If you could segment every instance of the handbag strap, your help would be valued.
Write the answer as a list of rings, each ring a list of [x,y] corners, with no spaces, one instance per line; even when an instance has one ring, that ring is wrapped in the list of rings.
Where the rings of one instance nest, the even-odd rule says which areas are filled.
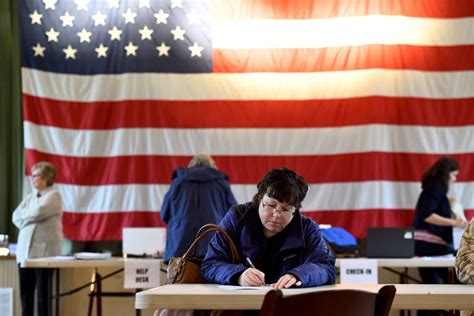
[[[234,264],[236,261],[240,261],[240,256],[238,250],[229,234],[219,226],[215,224],[211,223],[203,226],[198,232],[198,235],[200,231],[205,234],[209,232],[216,231],[221,232],[226,238],[228,242],[231,249],[231,253],[232,261]]]
[[[206,224],[200,228],[194,240],[182,257],[183,258],[188,258],[191,252],[194,252],[198,242],[203,238],[209,233],[214,232],[219,232],[223,234],[226,238],[231,249],[231,258],[233,263],[240,261],[240,256],[234,243],[232,239],[224,229],[215,224]]]

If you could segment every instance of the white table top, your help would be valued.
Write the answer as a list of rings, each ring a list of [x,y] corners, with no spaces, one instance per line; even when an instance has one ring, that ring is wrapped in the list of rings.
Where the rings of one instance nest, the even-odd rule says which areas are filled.
[[[125,261],[130,260],[137,260],[133,258],[126,259],[119,257],[113,257],[108,259],[90,260],[86,260],[68,259],[64,258],[60,259],[57,257],[48,257],[44,258],[28,259],[24,261],[23,267],[30,268],[115,268],[119,269],[124,267]],[[162,259],[145,259],[148,260],[156,260],[162,263]]]
[[[24,264],[23,267],[40,268],[97,268],[101,267],[120,268],[124,266],[125,260],[133,260],[133,258],[129,259],[125,259],[120,257],[113,257],[109,259],[91,260],[79,260],[54,257],[45,257],[47,258],[27,259]],[[413,257],[415,258],[401,259],[376,259],[379,267],[453,267],[455,262],[455,257]],[[336,266],[340,267],[340,262],[344,260],[362,260],[368,258],[340,258],[336,260]],[[153,259],[157,261],[161,259]]]
[[[454,267],[455,263],[455,257],[453,256],[447,257],[443,256],[441,257],[426,257],[400,258],[377,258],[377,263],[379,267]],[[372,259],[370,258],[337,258],[336,261],[336,266],[339,267],[342,260],[357,260]]]
[[[135,303],[136,309],[155,309],[159,308],[180,309],[260,309],[265,295],[271,289],[267,287],[254,290],[235,290],[225,289],[218,285],[212,284],[175,284],[163,286],[137,293]],[[407,284],[395,284],[397,290],[392,309],[463,309],[474,310],[474,285],[429,285]],[[312,288],[283,290],[283,295],[291,295],[315,291],[346,289],[355,289],[376,292],[384,285],[345,285],[337,284]]]

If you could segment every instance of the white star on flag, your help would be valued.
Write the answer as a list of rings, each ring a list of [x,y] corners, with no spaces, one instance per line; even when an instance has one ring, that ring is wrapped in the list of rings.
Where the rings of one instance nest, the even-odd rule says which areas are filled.
[[[156,47],[157,51],[158,49],[159,57],[164,56],[169,56],[169,51],[171,47],[166,45],[163,41],[161,44],[161,45]]]
[[[200,46],[195,42],[194,42],[193,46],[189,46],[188,48],[191,52],[191,57],[197,56],[198,57],[202,57],[201,52],[202,52],[204,48]]]
[[[135,18],[137,15],[138,14],[133,12],[129,9],[127,9],[127,11],[121,15],[124,17],[125,21],[126,24],[130,23],[134,24],[135,22]]]
[[[59,17],[59,18],[62,22],[62,26],[64,27],[68,26],[73,27],[73,22],[75,18],[76,17],[72,16],[66,11],[64,15]]]
[[[31,19],[31,24],[35,24],[35,23],[40,25],[42,24],[41,19],[43,15],[38,13],[36,10],[31,14],[29,15]]]
[[[152,39],[151,35],[154,31],[146,26],[144,26],[144,28],[139,30],[139,32],[141,35],[141,40],[149,39],[150,40]]]
[[[182,4],[183,0],[171,0],[171,7],[172,9],[176,7],[182,8]]]
[[[97,58],[106,57],[107,57],[107,53],[108,47],[104,46],[103,46],[102,42],[99,47],[95,48],[95,50],[97,53]]]
[[[92,34],[93,33],[89,32],[84,28],[80,31],[82,32],[78,32],[77,34],[80,38],[80,43],[85,42],[89,42],[90,44],[90,38]]]
[[[188,22],[190,25],[196,23],[200,22],[199,21],[199,15],[194,11],[191,12],[187,14],[186,15],[187,19],[188,17]]]
[[[109,33],[111,37],[111,41],[114,40],[119,40],[120,42],[121,36],[122,31],[118,29],[114,26],[113,29],[108,31],[108,33]]]
[[[34,55],[35,57],[38,56],[44,57],[44,51],[47,49],[44,47],[42,47],[38,42],[35,47],[34,45],[32,48],[34,52]]]
[[[88,5],[90,1],[88,0],[74,0],[75,5],[76,3],[77,9],[78,11],[83,10],[87,11],[88,9]]]
[[[55,5],[57,2],[57,0],[43,0],[44,5],[45,3],[45,8],[46,10],[50,9],[55,10]]]
[[[119,8],[119,0],[107,0],[109,8]]]
[[[185,30],[180,28],[180,26],[178,26],[173,30],[171,30],[171,32],[173,35],[175,41],[179,39],[184,41],[184,35],[186,32]]]
[[[126,50],[126,56],[127,56],[131,55],[136,56],[136,52],[138,48],[139,47],[132,44],[134,43],[130,42],[129,43],[129,44],[123,48]]]
[[[146,7],[150,8],[150,0],[139,0],[139,8]]]
[[[67,59],[71,58],[74,59],[76,58],[75,55],[77,51],[77,49],[72,48],[71,45],[68,45],[68,47],[62,50],[65,54],[65,58]]]
[[[159,23],[167,24],[167,19],[169,16],[169,14],[165,13],[161,8],[158,13],[154,14],[154,16],[156,19],[156,24],[161,24]]]
[[[53,42],[58,42],[58,37],[60,33],[55,31],[54,28],[51,27],[49,31],[45,32],[48,38],[48,42],[55,41]]]
[[[106,20],[107,15],[101,13],[101,11],[96,11],[98,12],[94,15],[92,15],[92,19],[94,20],[94,26],[102,25],[105,26],[106,24],[105,20]]]

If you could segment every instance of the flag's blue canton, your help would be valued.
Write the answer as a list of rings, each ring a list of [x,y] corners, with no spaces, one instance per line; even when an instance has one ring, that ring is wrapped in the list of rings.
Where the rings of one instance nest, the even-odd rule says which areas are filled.
[[[154,72],[187,73],[212,72],[212,47],[210,21],[210,12],[207,1],[194,0],[182,1],[182,7],[177,7],[168,0],[149,0],[150,7],[143,6],[140,0],[117,1],[119,8],[111,7],[109,1],[104,0],[90,1],[87,6],[88,10],[79,10],[74,0],[61,0],[54,3],[55,9],[47,8],[46,2],[38,0],[22,0],[20,8],[23,52],[23,63],[25,67],[60,73],[85,74],[117,74],[129,72]],[[105,25],[96,25],[92,17],[99,11],[106,16]],[[65,26],[60,18],[67,13],[74,17],[73,27]],[[175,40],[172,31],[178,27],[186,31],[183,40]],[[58,42],[49,41],[46,33],[52,29],[59,33]],[[169,15],[164,23],[157,24],[157,19],[154,15],[161,11]],[[140,32],[146,26],[153,31],[150,39],[142,39]],[[109,31],[115,27],[122,32],[119,40],[112,40]],[[90,42],[82,39],[76,34],[84,29],[91,33]],[[124,15],[127,11],[138,14],[134,17],[135,23],[126,23]],[[127,54],[125,48],[130,42],[137,47],[135,56]],[[98,57],[99,53],[95,50],[102,45],[107,48],[106,57]],[[64,50],[69,46],[78,50],[67,59]],[[41,24],[34,23],[31,16],[36,11],[41,17]],[[193,57],[190,48],[194,43],[203,50],[197,51]],[[163,43],[169,48],[167,57],[165,49],[161,52],[156,48]],[[198,23],[189,19],[193,12],[199,19]],[[37,52],[33,47],[41,47]]]

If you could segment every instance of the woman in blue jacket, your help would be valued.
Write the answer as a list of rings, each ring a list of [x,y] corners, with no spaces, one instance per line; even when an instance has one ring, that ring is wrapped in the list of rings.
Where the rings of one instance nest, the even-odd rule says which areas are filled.
[[[206,280],[211,283],[257,286],[268,284],[275,288],[287,288],[293,286],[308,287],[335,283],[336,273],[334,257],[325,245],[318,226],[315,222],[301,214],[299,210],[308,190],[308,186],[304,179],[293,171],[285,168],[278,168],[270,171],[257,186],[258,191],[251,202],[232,207],[227,213],[219,225],[232,237],[242,258],[240,262],[232,263],[230,248],[224,236],[218,232],[212,239],[202,266],[202,271]]]
[[[231,190],[227,175],[219,170],[211,156],[203,154],[200,154],[193,157],[187,168],[177,168],[173,175],[173,180],[169,190],[165,196],[160,214],[162,221],[168,224],[166,247],[164,255],[164,261],[168,262],[172,256],[182,256],[194,239],[194,236],[202,225],[210,223],[217,223],[222,219],[229,208],[237,203]],[[196,252],[197,256],[204,257],[210,237],[200,243]]]

